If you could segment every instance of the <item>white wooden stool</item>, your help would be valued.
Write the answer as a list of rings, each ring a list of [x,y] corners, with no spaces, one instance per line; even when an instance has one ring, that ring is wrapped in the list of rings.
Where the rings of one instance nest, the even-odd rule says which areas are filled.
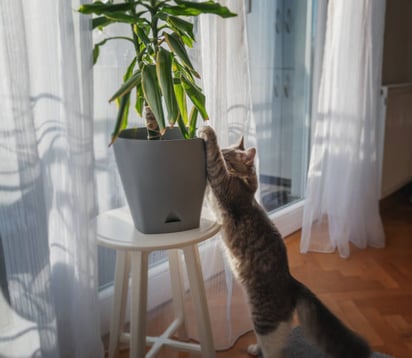
[[[98,243],[100,245],[116,249],[116,260],[114,288],[114,299],[110,331],[109,350],[109,357],[115,357],[120,342],[130,342],[130,357],[137,358],[145,357],[146,344],[152,346],[146,357],[154,357],[164,344],[177,350],[201,352],[202,356],[208,358],[215,357],[215,351],[208,310],[197,244],[213,236],[219,231],[220,227],[216,222],[202,218],[199,228],[175,233],[146,235],[140,232],[135,228],[128,208],[124,207],[103,213],[96,218]],[[146,337],[148,254],[156,250],[168,250],[175,319],[160,337]],[[170,338],[177,330],[181,338],[187,338],[183,298],[183,286],[177,248],[183,250],[196,317],[199,335],[200,344],[177,341]],[[129,271],[131,280],[130,334],[124,333],[122,329],[124,325],[127,299]]]

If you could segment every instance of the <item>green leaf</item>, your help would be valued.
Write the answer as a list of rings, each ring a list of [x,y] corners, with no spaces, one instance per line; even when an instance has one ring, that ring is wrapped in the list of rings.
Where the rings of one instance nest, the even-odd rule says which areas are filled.
[[[142,89],[141,83],[137,85],[136,90],[136,94],[135,109],[139,116],[142,117],[143,117],[144,102],[144,97]]]
[[[171,53],[164,48],[160,48],[157,55],[156,60],[156,67],[157,75],[162,93],[164,98],[168,113],[168,119],[169,123],[173,125],[176,122],[178,113],[178,108],[174,91],[172,73],[172,62]]]
[[[198,91],[202,92],[202,89],[197,85],[190,69],[183,66],[176,61],[174,63],[178,73],[180,73],[180,77],[183,77],[193,85]]]
[[[177,17],[172,16],[168,16],[166,22],[170,25],[174,28],[175,28],[182,33],[184,33],[188,35],[194,42],[195,38],[193,31],[193,23],[189,22]]]
[[[78,11],[83,14],[93,14],[100,15],[104,13],[116,12],[121,11],[128,11],[134,8],[134,7],[137,3],[138,2],[133,2],[117,4],[104,3],[100,1],[95,1],[97,2],[86,4],[84,4],[79,7]]]
[[[112,96],[109,100],[109,102],[111,102],[116,99],[129,93],[135,87],[141,82],[141,74],[140,70],[137,70],[134,74],[127,79],[121,86]]]
[[[109,146],[111,146],[117,138],[120,132],[127,127],[128,115],[128,111],[130,103],[130,92],[120,98],[119,110],[118,111],[114,131],[112,134],[111,143],[110,141]]]
[[[181,16],[196,16],[207,13],[211,14],[215,14],[220,16],[224,18],[230,17],[237,16],[236,14],[231,12],[228,8],[220,5],[220,4],[213,1],[197,2],[178,0],[176,0],[177,6],[165,6],[163,11],[172,15]]]
[[[102,29],[107,26],[113,23],[113,21],[105,17],[106,16],[100,16],[102,17],[93,18],[92,21],[92,29],[96,29],[97,28]]]
[[[178,34],[183,43],[191,49],[195,40],[193,32],[193,24],[179,18],[165,15],[164,20],[168,24],[163,26],[170,29]]]
[[[194,76],[195,77],[200,78],[199,74],[196,71],[184,66],[176,60],[175,62],[174,60],[174,70],[178,73],[180,73],[180,76],[183,76],[188,80],[201,91],[202,91],[200,87],[196,84]]]
[[[173,86],[174,88],[175,97],[178,105],[180,114],[181,114],[181,119],[184,123],[186,126],[188,123],[188,115],[187,108],[186,95],[184,91],[183,87],[180,81],[175,81]]]
[[[97,62],[100,52],[100,46],[96,44],[93,49],[93,64],[94,66]]]
[[[129,65],[124,76],[123,75],[123,80],[126,81],[132,76],[133,72],[134,69],[137,61],[137,57],[134,57],[134,58],[130,64]]]
[[[189,124],[189,134],[190,138],[192,138],[194,137],[196,133],[197,125],[198,109],[194,106],[191,111],[190,115]]]
[[[190,137],[189,133],[185,124],[183,121],[181,116],[179,115],[177,120],[180,130],[183,135],[185,139],[189,139]]]
[[[188,67],[196,77],[200,78],[199,74],[195,71],[187,53],[184,45],[182,41],[176,33],[169,34],[165,33],[164,32],[165,39],[171,51],[177,55],[184,64],[184,65]]]
[[[137,61],[137,60],[136,56],[129,65],[127,69],[123,78],[124,83],[122,85],[119,89],[109,100],[109,102],[110,102],[128,93],[136,86],[141,82],[141,75],[140,70],[136,71],[133,75],[133,71]]]
[[[144,95],[146,101],[150,107],[155,117],[159,127],[160,133],[164,132],[165,128],[165,122],[162,105],[160,88],[159,87],[156,72],[156,66],[150,64],[144,66],[142,70],[142,87]]]
[[[199,111],[201,115],[204,120],[208,120],[208,116],[207,112],[205,108],[205,97],[201,91],[183,76],[181,79],[182,79],[182,85],[186,93],[194,105]]]
[[[131,24],[135,24],[137,20],[136,19],[134,16],[131,16],[122,12],[118,11],[120,12],[107,12],[103,13],[104,16],[109,19],[113,21]]]
[[[137,26],[136,24],[135,29],[136,35],[138,36],[140,40],[144,43],[146,47],[151,46],[151,44],[150,40],[144,31],[141,26]]]

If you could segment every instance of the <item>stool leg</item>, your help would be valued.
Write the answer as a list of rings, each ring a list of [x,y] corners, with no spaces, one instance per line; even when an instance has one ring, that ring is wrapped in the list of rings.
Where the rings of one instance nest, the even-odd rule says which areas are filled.
[[[110,329],[109,348],[109,358],[115,357],[118,351],[119,339],[121,333],[124,325],[126,305],[127,303],[128,281],[130,266],[129,256],[127,251],[117,250],[116,257],[114,287],[114,296]]]
[[[206,358],[211,358],[216,356],[211,328],[210,319],[207,305],[206,296],[198,249],[196,244],[183,248],[187,269],[190,287],[193,300],[197,323],[201,347],[202,356]]]
[[[148,262],[148,252],[134,251],[131,254],[131,286],[130,331],[130,358],[141,358],[145,356],[146,340],[146,326],[147,304],[147,284]]]
[[[181,321],[181,325],[177,333],[180,339],[187,340],[188,338],[186,324],[186,320],[184,306],[184,300],[183,296],[184,292],[184,288],[182,280],[182,276],[181,263],[179,258],[179,254],[178,250],[174,249],[172,250],[168,250],[169,264],[171,280],[171,284],[175,317]]]

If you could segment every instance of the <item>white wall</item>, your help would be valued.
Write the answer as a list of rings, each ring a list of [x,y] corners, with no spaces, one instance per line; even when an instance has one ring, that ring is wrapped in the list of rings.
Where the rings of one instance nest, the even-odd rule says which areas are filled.
[[[412,0],[386,0],[386,7],[384,43],[382,77],[383,89],[386,98],[385,102],[386,114],[382,123],[384,130],[380,144],[383,148],[381,197],[384,197],[392,193],[407,183],[412,180],[412,21]]]
[[[399,189],[412,180],[412,83],[407,84],[384,86],[384,92],[386,92],[386,112],[384,126],[383,151],[382,173],[381,186],[381,197],[384,198]]]

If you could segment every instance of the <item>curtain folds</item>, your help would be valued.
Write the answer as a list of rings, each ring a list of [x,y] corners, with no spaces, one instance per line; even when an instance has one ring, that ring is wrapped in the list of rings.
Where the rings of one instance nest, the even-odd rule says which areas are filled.
[[[210,124],[215,129],[218,136],[220,146],[224,147],[236,143],[243,135],[246,147],[257,146],[256,125],[252,106],[251,83],[248,51],[245,2],[236,0],[224,0],[219,2],[237,14],[237,17],[226,19],[211,15],[199,16],[199,46],[195,51],[195,56],[199,64],[202,76],[202,83],[207,101],[206,104],[210,118]],[[214,338],[217,349],[224,349],[230,347],[239,336],[252,329],[245,297],[241,288],[233,277],[224,254],[219,234],[210,245],[213,249],[210,255],[205,254],[201,259],[205,277],[214,277],[212,283],[207,281],[209,307],[213,326],[220,329],[211,329],[216,333]],[[259,166],[258,157],[255,165]],[[217,277],[215,273],[222,271]]]
[[[2,102],[0,125],[0,233],[6,276],[0,278],[7,281],[0,296],[0,355],[10,357],[95,357],[103,355],[98,314],[97,279],[97,260],[94,229],[88,222],[96,213],[94,185],[93,123],[92,116],[92,66],[90,53],[91,41],[88,19],[82,18],[73,10],[80,5],[80,0],[74,2],[46,0],[39,5],[38,1],[5,0],[0,2],[0,87]]]
[[[302,231],[301,252],[315,251],[322,252],[332,252],[337,249],[341,257],[350,256],[350,242],[361,248],[370,247],[383,247],[385,242],[378,204],[379,194],[376,137],[379,94],[381,79],[385,0],[345,1],[329,0],[326,33],[320,88],[313,116],[315,128],[308,178]]]
[[[0,317],[0,355],[14,356],[71,357],[97,357],[103,355],[99,318],[109,306],[102,303],[97,292],[112,281],[115,255],[109,250],[99,250],[99,266],[95,241],[95,228],[89,222],[96,214],[125,204],[124,197],[109,141],[116,110],[115,106],[107,104],[107,99],[117,88],[130,58],[128,43],[113,42],[104,47],[98,63],[91,72],[91,55],[92,42],[88,19],[75,12],[81,1],[65,2],[46,0],[40,5],[34,1],[6,0],[0,3],[0,86],[3,103],[0,124],[0,223],[1,253],[5,263],[0,268]],[[216,128],[223,147],[234,142],[244,135],[248,146],[256,145],[254,118],[252,114],[246,36],[244,2],[235,0],[222,2],[240,16],[232,19],[221,19],[214,16],[201,16],[198,23],[199,43],[193,54],[200,66],[212,125]],[[200,249],[212,323],[216,329],[215,342],[218,349],[229,347],[238,336],[252,328],[241,288],[234,281],[225,261],[219,237],[215,237]],[[164,303],[170,299],[170,292],[161,289],[149,280],[149,294]],[[113,26],[104,30],[116,34],[123,32],[122,27]],[[130,125],[142,125],[143,121],[131,114]],[[189,324],[192,337],[196,338],[196,323],[193,319]],[[149,314],[167,316],[160,306]],[[108,34],[96,33],[94,42]],[[152,261],[163,263],[161,254]],[[158,298],[160,290],[165,296]]]

